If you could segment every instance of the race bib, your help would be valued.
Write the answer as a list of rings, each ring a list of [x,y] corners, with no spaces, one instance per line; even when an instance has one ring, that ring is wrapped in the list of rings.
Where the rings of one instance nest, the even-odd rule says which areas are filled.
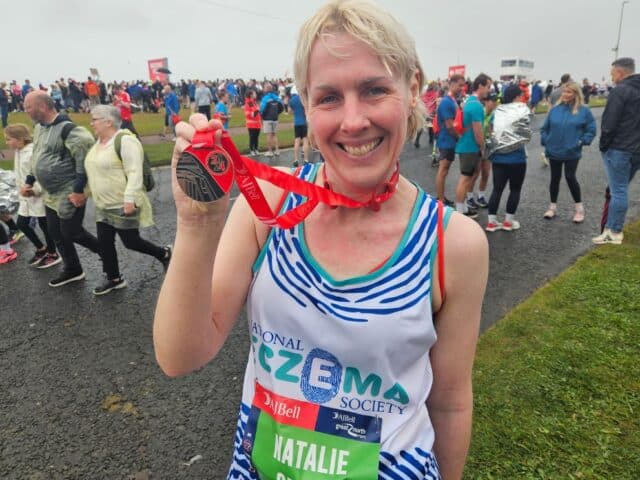
[[[321,480],[331,479],[372,480],[378,478],[378,471],[382,418],[359,414],[292,399],[275,394],[256,382],[255,393],[242,444],[244,450],[261,480]]]

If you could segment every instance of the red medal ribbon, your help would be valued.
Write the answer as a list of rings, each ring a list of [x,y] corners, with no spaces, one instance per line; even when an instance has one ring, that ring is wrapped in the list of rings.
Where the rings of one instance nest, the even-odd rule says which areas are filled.
[[[201,174],[194,181],[192,167],[196,159],[199,163],[200,172],[203,168],[210,179],[216,183],[212,186],[216,191],[208,201],[215,200],[230,190],[234,176],[239,189],[245,197],[257,218],[265,224],[286,229],[294,226],[303,221],[320,202],[335,208],[339,207],[356,208],[368,207],[375,211],[380,210],[380,204],[389,199],[395,191],[399,177],[399,163],[390,179],[384,185],[384,192],[380,194],[373,194],[370,200],[363,202],[354,200],[342,194],[332,191],[323,170],[324,188],[244,156],[239,153],[227,131],[222,131],[221,142],[222,148],[215,143],[215,131],[199,131],[194,134],[191,145],[186,149],[177,167],[178,181],[186,194],[200,201],[193,189],[202,186],[203,179]],[[287,191],[306,197],[308,201],[280,215],[273,211],[260,188],[256,178],[262,179]],[[187,167],[181,166],[182,161]]]

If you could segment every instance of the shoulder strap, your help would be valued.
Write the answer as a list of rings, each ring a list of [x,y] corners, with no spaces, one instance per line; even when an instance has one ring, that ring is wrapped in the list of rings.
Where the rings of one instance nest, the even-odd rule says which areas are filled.
[[[77,126],[74,122],[68,121],[63,125],[61,133],[61,137],[64,143],[67,139],[70,133]]]
[[[122,162],[122,156],[121,152],[122,146],[122,139],[123,135],[127,135],[127,133],[123,132],[118,132],[115,137],[114,142],[114,147],[117,155],[120,161]]]
[[[442,201],[438,199],[437,206],[438,211],[437,222],[437,239],[438,245],[437,250],[438,272],[438,278],[441,296],[441,301],[444,302],[446,292],[445,291],[444,250],[444,229],[443,225],[444,221],[444,207]]]

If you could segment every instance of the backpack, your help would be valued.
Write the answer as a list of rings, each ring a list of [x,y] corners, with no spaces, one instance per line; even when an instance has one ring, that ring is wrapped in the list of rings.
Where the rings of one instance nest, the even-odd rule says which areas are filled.
[[[456,114],[453,120],[453,126],[458,135],[462,136],[464,132],[463,119],[463,109],[457,105],[456,101]],[[437,109],[433,119],[433,130],[435,135],[437,136],[441,130],[439,120],[438,122]]]
[[[155,186],[155,180],[151,168],[151,162],[146,152],[143,148],[143,186],[147,192],[151,191]],[[114,147],[120,161],[122,161],[121,149],[122,139],[123,135],[132,135],[134,134],[125,131],[117,132],[114,142]]]
[[[280,114],[284,111],[284,107],[280,101],[274,100],[270,100],[265,107],[264,113],[262,116],[263,120],[272,121],[277,121]]]

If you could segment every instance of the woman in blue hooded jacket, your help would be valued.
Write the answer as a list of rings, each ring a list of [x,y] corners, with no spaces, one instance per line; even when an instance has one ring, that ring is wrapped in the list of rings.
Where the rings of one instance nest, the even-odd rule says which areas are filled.
[[[566,180],[575,204],[574,223],[583,223],[585,214],[581,198],[581,189],[575,174],[582,152],[582,147],[591,143],[596,134],[596,123],[590,109],[584,105],[583,97],[580,87],[573,81],[563,86],[560,99],[548,114],[541,130],[541,143],[545,148],[545,154],[549,159],[551,169],[550,194],[550,205],[543,218],[550,219],[555,218],[557,211],[557,201],[563,166]]]

